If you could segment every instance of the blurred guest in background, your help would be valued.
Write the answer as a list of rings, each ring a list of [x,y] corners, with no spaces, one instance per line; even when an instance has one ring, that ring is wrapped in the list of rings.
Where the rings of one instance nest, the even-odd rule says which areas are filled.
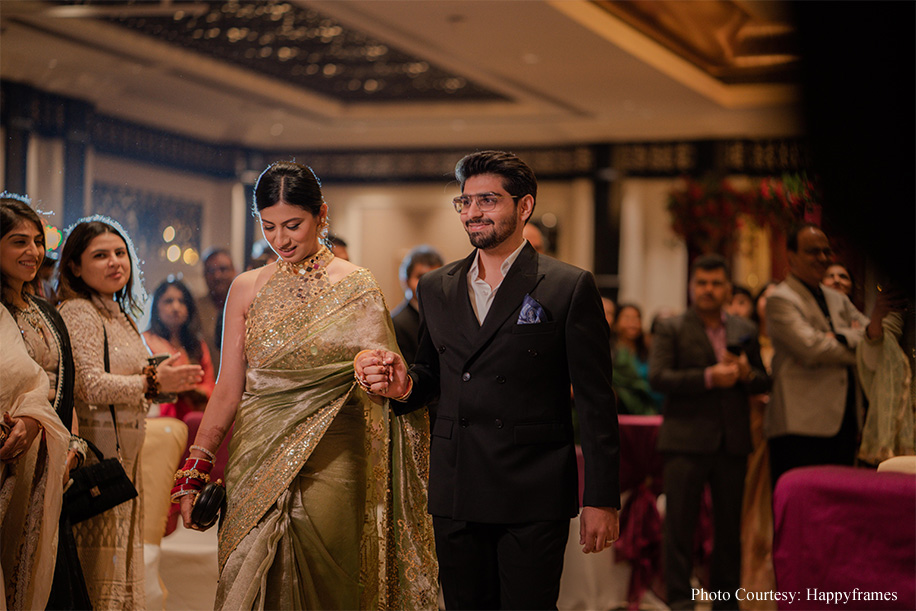
[[[740,524],[747,455],[751,450],[748,402],[749,395],[767,391],[769,379],[760,360],[754,324],[746,319],[729,315],[724,310],[730,289],[725,259],[718,255],[702,255],[691,266],[689,285],[692,306],[684,315],[660,321],[651,352],[650,375],[653,387],[666,394],[665,417],[659,433],[658,448],[665,455],[664,488],[667,500],[665,522],[665,559],[668,602],[671,609],[694,609],[691,583],[696,527],[704,488],[708,483],[712,495],[714,538],[709,587],[710,591],[735,592],[739,588],[741,551]],[[734,609],[736,604],[719,600],[713,602],[713,609]]]
[[[602,303],[606,321],[610,330],[610,338],[612,347],[615,344],[616,340],[614,329],[614,321],[616,314],[616,305],[614,301],[607,297],[602,297]]]
[[[645,340],[640,308],[633,303],[622,303],[617,308],[612,330],[615,341],[613,353],[613,386],[619,398],[618,412],[623,413],[648,415],[659,413],[663,397],[649,386],[649,349]]]
[[[0,508],[0,583],[4,591],[0,596],[0,609],[44,609],[48,601],[54,571],[66,460],[70,435],[48,402],[49,384],[47,375],[28,354],[19,328],[8,311],[0,307],[0,394]]]
[[[750,292],[746,287],[739,285],[733,285],[731,298],[725,309],[728,314],[748,319],[752,319],[753,308],[754,304],[752,296]]]
[[[41,293],[39,296],[43,297],[48,303],[56,305],[58,302],[56,289],[54,287],[56,282],[55,275],[57,261],[59,257],[57,252],[46,250],[42,263],[38,273],[38,277],[41,283]]]
[[[914,336],[913,300],[907,299],[902,291],[888,286],[880,286],[875,306],[867,328],[865,341],[859,343],[856,352],[857,371],[869,403],[857,458],[869,464],[876,465],[886,459],[896,456],[916,454],[916,389],[913,382]]]
[[[770,280],[760,289],[755,297],[752,319],[758,326],[758,336],[762,360],[768,372],[772,374],[771,366],[774,350],[767,331],[766,318],[766,310],[767,298],[772,292],[777,283]]]
[[[69,232],[61,254],[59,291],[62,303],[59,309],[71,336],[76,373],[75,403],[81,436],[90,441],[108,458],[119,457],[126,472],[139,490],[139,453],[144,440],[146,415],[151,401],[161,393],[178,393],[193,389],[203,378],[199,365],[176,365],[178,354],[156,366],[148,365],[148,353],[133,319],[141,314],[145,295],[135,253],[125,231],[114,221],[105,217],[95,216],[80,220]],[[80,559],[94,609],[136,609],[145,607],[144,570],[141,499],[137,497],[76,525],[75,530]]]
[[[851,299],[855,288],[854,281],[851,274],[844,265],[838,263],[834,263],[828,266],[822,281],[823,285],[838,291],[842,293]]]
[[[417,288],[420,278],[426,273],[443,266],[444,262],[440,254],[430,246],[422,245],[411,250],[404,258],[399,269],[399,277],[405,292],[405,300],[393,310],[392,317],[399,347],[406,362],[413,362],[417,350],[419,339],[419,310],[417,294]]]
[[[529,222],[524,226],[522,235],[532,246],[538,253],[546,254],[548,248],[546,239],[540,228],[533,222]]]
[[[197,299],[196,304],[201,326],[201,333],[208,346],[215,371],[218,375],[220,360],[220,348],[222,337],[222,323],[224,308],[230,286],[237,273],[229,251],[223,248],[213,248],[206,251],[203,258],[204,268],[204,276],[208,290],[207,294]]]
[[[177,365],[194,364],[200,365],[203,375],[200,384],[189,390],[179,394],[176,403],[160,403],[158,415],[184,419],[187,414],[193,411],[203,411],[214,387],[215,375],[208,347],[197,331],[199,326],[195,304],[188,288],[179,280],[166,280],[157,287],[153,294],[148,330],[142,334],[152,354],[165,354],[178,357],[173,363]]]
[[[41,286],[37,271],[42,268],[45,245],[42,219],[30,206],[27,199],[4,193],[0,201],[0,224],[2,228],[0,244],[0,281],[3,290],[0,300],[13,316],[18,326],[29,355],[48,376],[49,386],[48,399],[66,429],[73,432],[68,449],[65,473],[68,480],[70,470],[79,466],[86,458],[87,445],[78,436],[78,429],[74,416],[74,388],[75,372],[68,331],[60,315],[54,307],[37,295]],[[87,608],[91,605],[80,565],[72,526],[65,511],[60,516],[56,564],[54,570],[54,580],[48,606],[55,609]]]
[[[769,393],[759,393],[750,396],[750,426],[753,449],[749,455],[742,508],[741,537],[742,545],[741,586],[750,591],[770,591],[776,588],[772,557],[773,530],[772,485],[770,476],[769,453],[764,427],[766,409],[770,398]],[[767,298],[777,283],[767,282],[758,292],[754,300],[752,319],[758,326],[758,341],[760,348],[761,361],[769,375],[773,352],[772,344],[766,332],[765,308]],[[745,602],[747,609],[770,608],[769,603],[762,605],[752,602]]]
[[[766,423],[769,442],[772,482],[775,487],[780,476],[791,468],[824,464],[853,465],[863,405],[854,370],[856,349],[870,320],[859,312],[844,294],[833,290],[824,290],[822,283],[833,254],[827,237],[818,226],[808,223],[793,229],[786,235],[790,275],[772,290],[766,301],[766,329],[775,347],[772,365],[774,382]]]
[[[330,245],[330,250],[335,257],[348,261],[350,260],[348,252],[348,243],[338,236],[331,233],[327,238],[327,240]]]
[[[246,271],[249,270],[259,268],[276,259],[276,256],[270,248],[268,241],[265,239],[261,239],[254,243],[251,250],[251,259],[246,267]]]

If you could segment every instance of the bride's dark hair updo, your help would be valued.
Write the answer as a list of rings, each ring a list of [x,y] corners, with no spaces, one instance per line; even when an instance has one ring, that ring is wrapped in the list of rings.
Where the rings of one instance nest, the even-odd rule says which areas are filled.
[[[255,186],[253,213],[257,213],[282,201],[290,205],[299,207],[317,216],[324,201],[321,191],[320,182],[312,170],[307,166],[290,161],[280,161],[272,164],[261,173]]]

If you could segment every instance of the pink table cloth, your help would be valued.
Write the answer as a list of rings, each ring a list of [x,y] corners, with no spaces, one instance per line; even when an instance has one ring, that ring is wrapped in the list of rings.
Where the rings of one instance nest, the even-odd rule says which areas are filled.
[[[773,554],[778,595],[795,600],[778,600],[778,609],[797,611],[801,609],[916,609],[916,477],[910,474],[882,473],[849,467],[823,466],[796,469],[788,472],[779,480],[774,493],[775,532]]]

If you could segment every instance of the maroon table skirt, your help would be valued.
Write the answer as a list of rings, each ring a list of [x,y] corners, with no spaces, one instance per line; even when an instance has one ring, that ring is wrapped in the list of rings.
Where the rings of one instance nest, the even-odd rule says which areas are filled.
[[[897,473],[877,473],[871,470],[832,466],[795,469],[785,474],[779,481],[774,493],[775,532],[773,554],[777,591],[781,594],[795,593],[795,601],[783,600],[778,603],[779,609],[916,609],[916,476]]]

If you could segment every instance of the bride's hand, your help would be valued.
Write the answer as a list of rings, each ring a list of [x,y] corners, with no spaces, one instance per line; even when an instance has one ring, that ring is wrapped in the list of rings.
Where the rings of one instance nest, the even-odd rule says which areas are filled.
[[[406,393],[408,386],[407,368],[400,356],[396,353],[387,350],[378,349],[361,351],[354,359],[354,368],[356,377],[361,386],[370,393],[390,398],[399,397]]]
[[[183,522],[185,528],[190,529],[197,529],[192,526],[191,515],[193,505],[193,501],[196,497],[197,493],[187,494],[179,498],[180,512]]]

